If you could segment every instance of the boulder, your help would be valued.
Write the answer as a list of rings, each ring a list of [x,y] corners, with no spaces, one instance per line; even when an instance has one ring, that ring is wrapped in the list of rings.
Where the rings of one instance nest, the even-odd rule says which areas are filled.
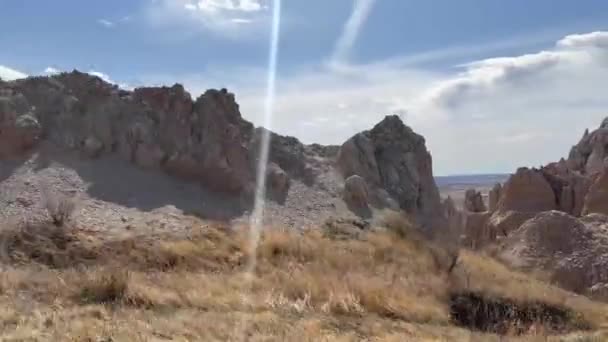
[[[272,199],[280,203],[284,202],[287,196],[289,190],[290,184],[290,180],[288,175],[281,167],[274,163],[270,163],[267,168],[266,175],[267,173],[267,188],[268,196]]]
[[[474,189],[468,189],[465,193],[464,206],[467,211],[475,213],[479,212],[483,212],[487,211],[483,198],[482,194]]]
[[[345,180],[343,194],[343,198],[349,208],[354,212],[358,214],[365,214],[361,216],[369,216],[369,199],[370,201],[369,191],[366,183],[364,179],[360,176],[356,175],[352,175]]]
[[[523,168],[519,168],[516,173],[508,179],[503,188],[502,195],[498,204],[498,210],[502,212],[515,211],[532,213],[556,209],[556,197],[550,184],[543,176],[542,172],[536,169]]]

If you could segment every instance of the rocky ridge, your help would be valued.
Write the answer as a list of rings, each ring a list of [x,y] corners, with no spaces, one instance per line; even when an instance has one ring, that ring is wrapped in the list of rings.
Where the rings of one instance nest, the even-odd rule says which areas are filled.
[[[210,202],[217,195],[237,198],[247,212],[253,192],[260,139],[265,129],[256,128],[242,117],[234,95],[226,90],[208,90],[195,99],[179,84],[168,87],[145,87],[127,91],[94,76],[76,71],[46,77],[34,77],[8,82],[0,82],[0,157],[4,160],[22,159],[33,153],[38,160],[42,151],[64,151],[81,161],[101,162],[113,158],[135,165],[138,169],[164,173],[180,180],[199,183],[210,192]],[[432,162],[423,138],[401,122],[397,116],[388,116],[371,130],[357,134],[341,146],[304,145],[296,139],[271,132],[270,163],[267,172],[269,197],[276,206],[267,208],[269,213],[281,216],[281,208],[299,217],[314,217],[318,220],[324,219],[333,211],[342,215],[361,216],[360,212],[352,211],[342,199],[357,190],[357,207],[369,208],[368,216],[383,208],[401,209],[417,217],[422,225],[437,227],[443,222],[439,194],[432,175]],[[287,225],[307,225],[301,220],[287,217],[277,221]],[[358,181],[345,184],[344,180],[356,174]],[[58,159],[47,153],[47,158]],[[31,161],[22,165],[34,165]]]
[[[499,258],[514,267],[548,274],[551,279],[567,289],[608,299],[603,289],[608,288],[608,279],[604,270],[608,269],[608,241],[606,237],[608,217],[608,157],[608,118],[601,123],[600,127],[592,132],[586,131],[579,143],[572,147],[569,157],[539,168],[519,168],[503,185],[497,184],[490,193],[490,211],[475,214],[474,209],[465,214],[463,227],[465,244],[470,247],[481,248],[496,246]],[[470,194],[471,202],[475,197],[474,189]]]

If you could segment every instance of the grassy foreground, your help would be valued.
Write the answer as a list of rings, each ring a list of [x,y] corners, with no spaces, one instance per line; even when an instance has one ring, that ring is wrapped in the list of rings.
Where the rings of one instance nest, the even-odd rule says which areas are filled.
[[[51,225],[7,227],[0,234],[2,246],[0,285],[0,333],[2,341],[122,341],[390,341],[608,341],[608,307],[509,270],[491,258],[462,251],[457,265],[448,273],[449,258],[440,250],[409,232],[371,231],[354,236],[330,230],[299,233],[269,228],[262,234],[258,250],[252,251],[246,229],[233,229],[188,218],[183,224],[192,228],[184,235],[137,236],[127,231],[123,237],[109,237],[76,228],[56,228]],[[256,252],[257,264],[253,275],[246,274],[251,254]],[[462,326],[467,320],[477,333]]]

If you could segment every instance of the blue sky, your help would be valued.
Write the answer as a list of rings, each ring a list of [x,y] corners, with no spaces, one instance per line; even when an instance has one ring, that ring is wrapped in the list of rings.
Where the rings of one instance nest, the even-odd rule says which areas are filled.
[[[282,133],[294,135],[306,142],[339,143],[360,130],[369,128],[386,114],[398,113],[417,131],[425,135],[434,158],[436,174],[487,172],[509,172],[521,165],[537,166],[565,155],[587,126],[595,127],[608,112],[608,98],[600,91],[608,73],[608,2],[600,0],[458,0],[283,0],[275,122],[272,128]],[[181,82],[196,96],[208,87],[227,87],[236,93],[244,116],[258,124],[262,119],[272,0],[132,0],[80,1],[0,0],[0,77],[8,78],[74,68],[95,73],[124,87]]]

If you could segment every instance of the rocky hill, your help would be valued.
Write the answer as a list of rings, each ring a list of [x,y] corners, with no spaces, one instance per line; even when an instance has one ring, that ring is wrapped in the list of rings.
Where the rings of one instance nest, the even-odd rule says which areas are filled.
[[[242,117],[234,95],[226,90],[209,90],[195,99],[179,84],[169,87],[138,88],[132,91],[123,90],[94,76],[75,71],[48,77],[36,77],[0,83],[0,158],[14,160],[29,155],[45,154],[47,161],[73,156],[76,164],[85,161],[99,163],[110,158],[117,158],[145,170],[160,171],[181,180],[199,182],[209,192],[208,201],[215,202],[214,198],[230,198],[244,213],[250,208],[253,190],[259,143],[264,128],[256,128]],[[368,219],[378,210],[384,208],[402,209],[418,219],[422,226],[440,227],[443,223],[438,192],[432,174],[432,163],[423,138],[404,125],[397,116],[388,116],[371,130],[356,135],[341,146],[304,145],[295,138],[271,133],[270,162],[268,169],[268,196],[274,203],[269,206],[268,217],[279,225],[302,226],[318,224],[337,212],[339,216],[358,216]],[[107,177],[125,177],[117,167],[113,170],[109,167]],[[343,180],[353,176],[359,177],[358,188]],[[202,214],[206,218],[219,216],[208,210]],[[133,182],[128,183],[117,187],[129,187]],[[75,178],[71,183],[81,182]],[[79,191],[87,192],[84,186]]]
[[[587,130],[580,141],[571,150],[568,158],[547,165],[538,169],[520,168],[502,185],[498,183],[490,193],[490,211],[468,204],[466,213],[453,213],[451,221],[465,222],[462,226],[467,244],[475,248],[498,247],[498,256],[512,266],[544,274],[565,288],[601,298],[608,299],[608,191],[607,153],[608,149],[608,118],[592,133]],[[467,196],[473,204],[476,196],[474,191]]]
[[[586,165],[597,158],[595,132],[587,135],[572,163],[564,161],[540,170],[522,169],[490,194],[489,209],[478,191],[466,191],[466,212],[460,212],[449,198],[442,204],[432,173],[432,159],[423,139],[396,116],[388,116],[369,130],[354,135],[340,146],[304,145],[295,138],[271,133],[265,225],[257,245],[252,243],[248,222],[262,130],[243,119],[234,95],[225,90],[209,90],[195,99],[181,86],[145,88],[126,91],[93,76],[75,71],[48,77],[34,77],[0,84],[0,268],[1,339],[15,341],[198,341],[202,340],[275,341],[504,341],[505,334],[517,341],[576,341],[607,338],[608,316],[606,305],[575,294],[568,290],[600,297],[607,279],[588,270],[605,269],[606,216],[591,213],[602,209],[605,175],[588,171]],[[541,270],[566,290],[509,268],[489,256],[459,249],[453,232],[462,233],[469,248],[493,245],[495,255],[511,266],[534,271]]]

